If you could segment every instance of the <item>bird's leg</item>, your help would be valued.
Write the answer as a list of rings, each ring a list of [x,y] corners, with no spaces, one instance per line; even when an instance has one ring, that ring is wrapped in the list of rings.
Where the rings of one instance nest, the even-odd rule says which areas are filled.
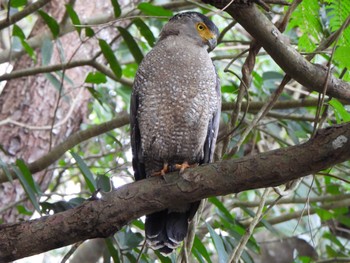
[[[164,163],[163,166],[162,170],[161,170],[158,172],[151,173],[153,174],[150,176],[164,176],[169,170],[169,168],[168,163]]]
[[[161,170],[157,172],[152,173],[151,177],[152,176],[163,176],[167,173],[170,172],[179,171],[179,173],[183,173],[185,169],[193,167],[196,167],[198,164],[189,165],[187,161],[185,161],[181,164],[170,165],[169,167],[168,163],[164,163],[162,170]]]
[[[178,172],[182,173],[183,173],[183,172],[186,168],[190,168],[191,166],[187,163],[189,162],[185,161],[181,164],[175,164],[175,169],[177,170],[181,170]]]

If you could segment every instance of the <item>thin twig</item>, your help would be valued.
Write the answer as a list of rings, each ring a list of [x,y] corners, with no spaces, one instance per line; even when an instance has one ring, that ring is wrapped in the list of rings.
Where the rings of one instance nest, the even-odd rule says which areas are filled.
[[[241,238],[241,239],[238,244],[233,251],[230,257],[229,262],[238,263],[242,253],[243,253],[245,247],[255,228],[262,218],[263,210],[264,207],[269,193],[270,192],[270,188],[265,188],[263,194],[262,194],[260,203],[257,210],[256,214],[250,224],[246,232]]]
[[[61,263],[63,263],[67,262],[67,261],[70,257],[78,248],[83,242],[84,241],[80,241],[80,242],[75,243],[70,249],[68,253],[66,253],[66,254],[61,261]]]
[[[30,14],[34,12],[42,7],[51,1],[52,0],[39,0],[32,3],[27,6],[22,10],[16,13],[11,16],[8,15],[6,18],[0,21],[0,31],[5,28],[8,27],[13,24],[28,16]],[[8,13],[10,10],[10,6],[8,6]]]
[[[335,36],[334,43],[331,54],[331,56],[327,64],[327,71],[326,78],[324,84],[323,90],[319,95],[319,104],[317,108],[312,136],[315,136],[317,131],[320,127],[319,123],[321,112],[323,108],[324,103],[328,85],[329,79],[330,81],[331,71],[331,66],[335,52],[336,47],[342,32],[346,29],[350,22],[350,14],[337,32],[337,35]]]

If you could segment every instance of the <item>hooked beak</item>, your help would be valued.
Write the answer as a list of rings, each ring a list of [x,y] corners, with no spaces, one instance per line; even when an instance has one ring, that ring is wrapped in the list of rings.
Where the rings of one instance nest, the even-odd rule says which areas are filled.
[[[210,52],[215,48],[217,44],[217,40],[216,37],[214,37],[212,38],[207,40],[208,42],[208,47],[207,51]]]

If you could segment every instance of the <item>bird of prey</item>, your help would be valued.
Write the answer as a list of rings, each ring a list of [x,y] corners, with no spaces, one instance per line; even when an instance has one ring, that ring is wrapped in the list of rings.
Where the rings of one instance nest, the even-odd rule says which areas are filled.
[[[152,176],[161,175],[176,170],[182,171],[190,165],[208,163],[212,161],[218,131],[221,105],[220,83],[214,66],[208,53],[216,47],[219,30],[209,18],[197,12],[185,12],[173,16],[163,28],[156,44],[153,48],[144,58],[139,67],[135,77],[131,99],[130,117],[131,127],[131,141],[133,158],[132,162],[136,181]],[[198,209],[199,201],[185,205],[175,206],[162,211],[146,215],[145,227],[146,239],[149,246],[166,254],[171,253],[181,242],[187,234],[189,223]]]

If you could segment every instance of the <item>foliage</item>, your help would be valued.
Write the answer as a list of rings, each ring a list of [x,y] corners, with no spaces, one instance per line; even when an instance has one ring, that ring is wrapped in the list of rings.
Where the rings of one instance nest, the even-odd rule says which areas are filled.
[[[276,243],[281,239],[296,236],[305,239],[313,252],[317,252],[319,259],[350,258],[349,238],[338,226],[349,229],[349,215],[350,197],[347,193],[350,187],[346,177],[350,171],[350,163],[346,162],[304,179],[297,189],[277,204],[272,203],[279,197],[277,193],[270,194],[265,209],[266,214],[248,241],[241,258],[245,262],[257,262],[258,254],[270,249],[260,238],[268,232],[270,243]],[[120,24],[118,18],[125,16],[119,1],[108,1],[114,13],[114,23],[107,24],[121,36],[117,41],[100,33],[109,30],[105,25],[91,26],[81,26],[83,20],[73,6],[66,5],[68,18],[75,27],[76,40],[84,45],[87,39],[97,39],[96,57],[104,61],[107,67],[96,67],[87,74],[83,88],[91,93],[89,124],[83,124],[81,129],[89,129],[90,125],[103,123],[128,110],[131,88],[127,81],[132,79],[142,58],[155,44],[157,36],[168,17],[179,11],[175,8],[170,9],[165,5],[173,1],[162,1],[162,5],[156,6],[149,1],[140,3],[136,8],[139,17],[130,16],[129,24]],[[36,209],[42,215],[65,210],[80,204],[83,200],[97,194],[96,190],[110,191],[112,186],[118,186],[132,181],[129,127],[124,126],[78,144],[60,158],[55,167],[54,179],[44,193],[39,188],[25,162],[19,158],[13,166],[0,160],[0,168],[12,182],[10,170],[12,166],[34,208],[17,205],[18,211],[24,215],[32,214]],[[238,152],[233,151],[244,130],[252,121],[257,111],[248,109],[244,119],[228,140],[222,139],[218,147],[220,159],[236,158],[302,143],[312,136],[314,129],[313,121],[317,111],[317,95],[307,92],[298,82],[293,81],[288,84],[278,101],[283,106],[272,110],[251,130]],[[189,257],[191,261],[206,262],[227,262],[254,216],[262,194],[261,190],[257,189],[223,197],[213,197],[204,203]],[[350,13],[350,0],[303,0],[292,14],[286,33],[300,52],[314,52],[329,35],[340,29]],[[249,47],[250,39],[237,25],[232,26],[232,20],[226,15],[214,15],[213,19],[221,31],[228,27],[222,41],[211,55],[221,80],[223,103],[228,105],[236,102],[240,80],[223,70],[231,60]],[[112,259],[117,262],[142,262],[174,262],[182,256],[182,248],[168,258],[143,246],[144,223],[142,218],[132,222],[105,242],[108,250],[104,256],[104,263]],[[22,28],[24,24],[16,23],[11,27],[12,50],[23,49],[35,62],[40,55],[44,66],[49,66],[54,48],[60,45],[60,34],[64,34],[62,24],[42,9],[37,14],[44,20],[52,35],[52,41],[47,39],[41,43],[41,49],[35,50],[29,43],[30,37]],[[251,109],[260,102],[266,102],[274,92],[284,76],[284,72],[261,50],[257,58],[248,93]],[[344,80],[350,78],[346,70],[350,65],[350,27],[347,27],[332,46],[318,53],[312,61],[325,65],[330,61],[335,75],[339,76],[345,71]],[[349,108],[339,100],[331,99],[322,109],[324,126],[350,121]],[[63,71],[45,73],[55,84],[59,93]],[[292,256],[296,262],[308,262],[315,260],[295,249]],[[246,57],[242,56],[233,62],[230,69],[239,74]],[[184,1],[185,8],[207,13],[209,6],[194,5]],[[285,15],[288,7],[273,5],[271,15]],[[231,110],[222,112],[222,121],[228,128],[233,115]],[[309,107],[292,106],[288,103],[307,99],[314,101]],[[11,1],[11,8],[20,9],[27,5],[27,1]],[[34,14],[25,18],[28,22]],[[64,81],[73,81],[66,77]]]

